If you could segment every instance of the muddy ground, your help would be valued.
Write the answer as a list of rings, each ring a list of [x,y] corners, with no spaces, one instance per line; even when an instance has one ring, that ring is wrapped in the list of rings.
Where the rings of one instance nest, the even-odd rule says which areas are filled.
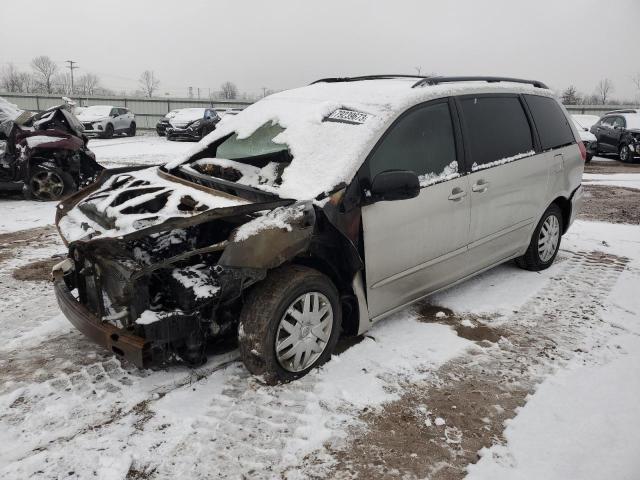
[[[640,224],[640,190],[626,187],[597,185],[584,185],[585,191],[584,202],[579,214],[580,219],[613,223]]]
[[[585,165],[584,173],[599,174],[624,173],[640,173],[640,161],[636,161],[635,163],[624,163],[614,159],[614,157],[606,158],[613,161],[608,161],[598,160],[598,157]]]

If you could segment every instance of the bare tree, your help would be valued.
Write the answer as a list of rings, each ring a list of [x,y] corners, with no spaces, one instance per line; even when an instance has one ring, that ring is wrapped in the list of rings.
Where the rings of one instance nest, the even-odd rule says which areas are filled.
[[[46,93],[53,93],[54,89],[54,84],[53,79],[58,69],[57,65],[49,56],[39,56],[32,59],[31,66],[34,71],[35,80],[39,87],[41,89]]]
[[[23,92],[23,81],[20,73],[12,63],[9,63],[6,67],[2,69],[0,80],[0,85],[3,90],[9,92]]]
[[[614,90],[613,82],[608,78],[604,78],[598,82],[596,88],[596,92],[600,101],[604,106],[609,98],[609,94]]]
[[[640,73],[636,73],[631,79],[638,92],[639,94],[640,92]]]
[[[233,99],[237,98],[238,94],[238,90],[236,85],[233,83],[229,81],[227,81],[221,85],[221,92],[222,98],[227,99]]]
[[[79,92],[83,95],[95,95],[97,90],[100,88],[100,80],[98,76],[94,74],[90,73],[86,73],[80,77],[77,81],[77,88]]]
[[[52,80],[53,87],[53,91],[47,93],[55,93],[67,95],[71,95],[71,76],[69,72],[61,72],[54,76]]]
[[[150,98],[152,97],[154,92],[158,89],[160,83],[159,79],[155,77],[154,71],[145,70],[141,75],[139,81],[142,91],[144,95]]]

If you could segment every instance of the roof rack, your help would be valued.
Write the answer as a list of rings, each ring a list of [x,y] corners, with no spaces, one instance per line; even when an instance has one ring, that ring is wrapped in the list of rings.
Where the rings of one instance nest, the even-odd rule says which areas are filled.
[[[618,110],[614,110],[606,112],[605,115],[614,114],[621,114],[630,113],[634,114],[635,113],[639,113],[640,111],[639,109],[622,109]]]
[[[443,83],[478,81],[482,81],[490,83],[504,82],[517,83],[530,84],[537,88],[548,89],[548,87],[543,83],[539,81],[505,77],[475,76],[454,76],[450,77],[425,77],[417,81],[412,87],[413,88],[428,85],[428,86],[437,85]]]
[[[368,80],[392,79],[397,78],[406,78],[425,79],[430,78],[422,75],[400,74],[383,74],[379,75],[370,75],[351,77],[332,77],[320,79],[315,81],[311,83],[311,85],[319,83],[331,83],[348,82]]]

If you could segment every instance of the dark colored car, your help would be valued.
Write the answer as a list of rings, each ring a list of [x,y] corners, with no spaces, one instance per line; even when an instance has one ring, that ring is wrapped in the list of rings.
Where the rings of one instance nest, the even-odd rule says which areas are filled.
[[[591,127],[591,131],[596,137],[597,141],[594,147],[594,154],[617,154],[622,162],[631,162],[636,158],[640,156],[640,111],[630,109],[609,112]]]
[[[156,125],[156,131],[159,136],[166,136],[166,130],[170,125],[170,121],[176,114],[179,110],[173,110],[168,112],[165,116],[158,121]]]
[[[216,124],[220,121],[220,117],[214,108],[186,108],[178,111],[174,117],[169,120],[170,125],[166,129],[166,135],[168,140],[175,140],[198,141],[216,129]]]
[[[103,168],[95,160],[95,155],[87,147],[88,138],[84,135],[82,125],[73,114],[66,110],[64,106],[56,107],[40,114],[20,110],[0,98],[0,190],[22,190],[26,197],[38,200],[59,200],[65,196],[91,183]]]

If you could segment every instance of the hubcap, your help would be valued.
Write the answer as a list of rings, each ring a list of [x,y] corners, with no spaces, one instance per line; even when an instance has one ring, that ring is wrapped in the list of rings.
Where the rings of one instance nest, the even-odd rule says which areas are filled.
[[[275,341],[276,357],[280,365],[286,370],[292,372],[299,372],[305,370],[315,362],[325,350],[332,332],[333,320],[333,312],[331,304],[326,296],[319,292],[309,292],[302,295],[292,302],[281,319],[278,328]]]
[[[538,242],[538,252],[541,261],[546,263],[553,257],[558,245],[560,236],[559,221],[555,215],[550,215],[545,220],[540,230]]]
[[[629,149],[627,146],[623,146],[621,149],[620,154],[620,158],[622,161],[626,161],[628,159],[629,155]]]
[[[34,195],[38,198],[50,200],[59,198],[64,193],[64,183],[61,177],[57,173],[49,171],[40,171],[33,176],[31,180],[31,188]]]

